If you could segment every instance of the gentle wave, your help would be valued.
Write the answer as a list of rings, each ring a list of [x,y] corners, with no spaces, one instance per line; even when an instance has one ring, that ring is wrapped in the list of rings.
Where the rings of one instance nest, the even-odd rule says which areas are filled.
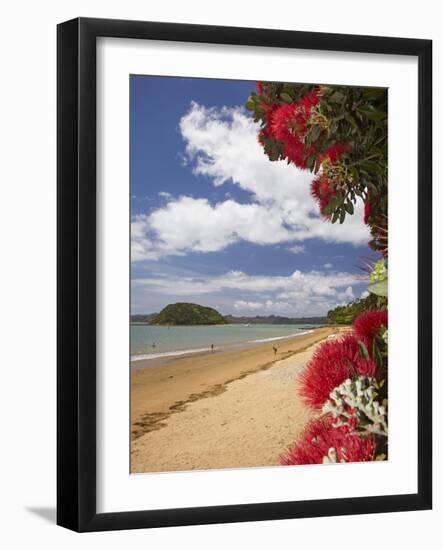
[[[137,355],[131,356],[131,362],[143,360],[153,359],[165,357],[175,356],[179,356],[194,353],[209,351],[212,349],[210,348],[200,348],[196,349],[193,349],[177,351],[172,351],[156,353],[148,354]]]
[[[249,341],[252,343],[261,343],[279,340],[310,334],[314,331],[312,330],[307,330],[309,331],[305,331],[287,335],[283,336],[260,339]]]

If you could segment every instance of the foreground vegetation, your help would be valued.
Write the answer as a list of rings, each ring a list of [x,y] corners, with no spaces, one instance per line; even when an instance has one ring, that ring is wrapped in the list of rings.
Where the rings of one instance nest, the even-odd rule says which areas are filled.
[[[328,322],[335,324],[352,324],[352,328],[345,336],[325,342],[318,347],[299,378],[299,392],[307,405],[318,412],[319,416],[309,424],[303,434],[282,456],[281,463],[285,465],[385,460],[388,453],[388,376],[388,316],[387,305],[388,283],[388,226],[387,89],[376,88],[264,82],[258,82],[256,91],[251,93],[245,105],[260,126],[257,138],[270,162],[285,161],[312,173],[311,194],[318,206],[320,216],[327,222],[341,224],[354,213],[356,205],[362,200],[364,207],[364,223],[368,225],[371,236],[368,245],[382,257],[372,265],[367,265],[369,297],[345,306],[336,308],[328,313]]]

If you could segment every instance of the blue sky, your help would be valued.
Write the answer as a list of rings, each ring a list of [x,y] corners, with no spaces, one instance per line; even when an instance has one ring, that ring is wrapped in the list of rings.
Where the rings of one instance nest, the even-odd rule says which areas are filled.
[[[178,301],[191,301],[215,307],[225,314],[230,313],[241,315],[276,314],[292,316],[325,314],[330,308],[360,296],[365,287],[361,271],[356,267],[359,257],[370,255],[367,230],[362,221],[361,209],[341,227],[319,220],[316,207],[309,193],[311,174],[281,162],[270,163],[256,141],[257,127],[243,106],[249,94],[256,87],[254,82],[143,76],[132,76],[130,80],[131,164],[132,313],[145,313],[158,311],[167,304]]]

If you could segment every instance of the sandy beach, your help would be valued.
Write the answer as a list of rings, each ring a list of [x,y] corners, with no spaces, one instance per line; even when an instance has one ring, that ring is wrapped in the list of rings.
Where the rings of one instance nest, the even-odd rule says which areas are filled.
[[[296,393],[296,378],[319,343],[338,330],[333,327],[323,327],[305,335],[289,338],[278,343],[278,353],[274,355],[271,342],[246,349],[176,358],[155,366],[149,361],[139,361],[131,370],[131,415],[132,429],[131,472],[181,471],[213,468],[217,469],[276,465],[286,446],[291,444],[313,415],[303,404]]]

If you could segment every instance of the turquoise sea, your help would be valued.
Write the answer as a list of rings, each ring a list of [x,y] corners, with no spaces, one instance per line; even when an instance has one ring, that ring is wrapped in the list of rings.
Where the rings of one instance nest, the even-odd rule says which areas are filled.
[[[169,327],[131,324],[131,361],[154,359],[171,356],[177,356],[199,352],[210,351],[212,343],[216,352],[226,348],[247,346],[265,342],[277,342],[283,339],[304,334],[318,326],[316,325],[239,325],[199,326],[177,326]]]

